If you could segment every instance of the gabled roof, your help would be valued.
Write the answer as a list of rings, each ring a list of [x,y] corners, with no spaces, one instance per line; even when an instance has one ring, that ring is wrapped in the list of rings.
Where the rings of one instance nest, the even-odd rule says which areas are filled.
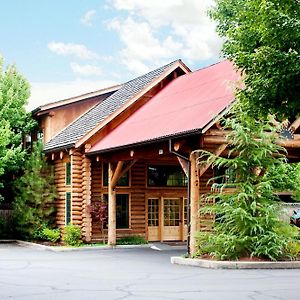
[[[239,77],[232,64],[227,61],[223,61],[214,65],[180,77],[173,81],[157,94],[148,102],[92,147],[88,153],[96,153],[119,149],[127,147],[178,136],[205,131],[226,108],[229,107],[234,100],[234,83]]]
[[[42,114],[49,110],[53,109],[67,105],[75,103],[89,99],[109,93],[111,93],[116,91],[122,86],[120,85],[117,85],[101,89],[96,91],[85,93],[81,95],[76,96],[53,102],[42,105],[36,108],[32,111],[32,114]]]
[[[181,68],[184,68],[184,64],[179,60],[177,60],[139,77],[125,83],[113,94],[92,108],[72,123],[47,143],[44,148],[45,151],[56,150],[66,148],[73,147],[78,140],[82,138],[91,131],[96,128],[96,126],[119,109],[123,107],[126,102],[145,91],[146,92],[148,87],[159,78],[163,76],[167,76],[169,70],[173,71],[175,67],[181,66]],[[187,73],[189,69],[185,67]]]

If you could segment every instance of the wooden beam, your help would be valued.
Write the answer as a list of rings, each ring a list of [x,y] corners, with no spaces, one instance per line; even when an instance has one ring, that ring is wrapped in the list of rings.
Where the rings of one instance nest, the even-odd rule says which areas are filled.
[[[186,176],[189,177],[189,175],[188,172],[189,174],[188,167],[188,162],[182,158],[177,156],[177,158]]]
[[[212,160],[208,162],[203,164],[199,169],[199,176],[201,177],[207,170],[212,164],[215,161],[213,160]],[[226,148],[228,144],[222,144],[217,148],[216,148],[213,154],[217,157],[221,155],[221,154]],[[199,161],[196,162],[199,164]]]
[[[300,117],[299,117],[290,125],[289,129],[290,129],[294,132],[299,128],[300,124]]]
[[[199,180],[197,164],[197,160],[200,154],[196,152],[192,152],[190,156],[191,171],[190,182],[190,214],[191,218],[190,219],[190,255],[192,255],[196,253],[197,249],[197,245],[195,236],[198,228],[197,227],[199,216],[199,199],[200,195],[199,186]]]
[[[122,161],[118,161],[117,166],[115,170],[112,175],[111,182],[112,188],[115,188],[116,185],[120,177],[121,177],[120,174],[121,173],[124,162]]]
[[[116,193],[113,187],[112,186],[112,180],[114,173],[114,169],[112,163],[109,163],[108,174],[108,244],[112,246],[116,246]]]

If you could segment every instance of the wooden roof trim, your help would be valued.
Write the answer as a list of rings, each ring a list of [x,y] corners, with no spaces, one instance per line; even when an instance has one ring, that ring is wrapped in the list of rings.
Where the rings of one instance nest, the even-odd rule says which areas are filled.
[[[38,116],[45,113],[47,112],[45,111],[70,104],[87,99],[105,94],[111,92],[117,91],[122,85],[123,84],[118,84],[120,85],[115,85],[110,87],[101,89],[96,91],[86,93],[76,96],[61,100],[49,103],[41,106],[33,110],[32,113],[37,115]]]
[[[187,74],[191,72],[191,70],[180,60],[176,62],[162,73],[160,76],[145,88],[134,96],[133,98],[129,100],[122,106],[100,123],[92,130],[85,135],[79,140],[75,143],[75,148],[79,147],[87,141],[96,133],[103,128],[109,123],[117,116],[119,115],[138,100],[140,98],[171,73],[179,67],[180,68]]]

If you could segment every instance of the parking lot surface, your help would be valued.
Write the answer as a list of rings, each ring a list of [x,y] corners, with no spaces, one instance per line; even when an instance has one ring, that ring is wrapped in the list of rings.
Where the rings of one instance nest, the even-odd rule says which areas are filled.
[[[214,270],[170,264],[170,256],[179,255],[184,251],[172,250],[156,251],[150,248],[130,249],[95,250],[75,252],[62,252],[58,253],[22,247],[15,244],[0,244],[0,299],[74,299],[194,299],[231,299],[281,299],[296,300],[300,299],[300,270]]]

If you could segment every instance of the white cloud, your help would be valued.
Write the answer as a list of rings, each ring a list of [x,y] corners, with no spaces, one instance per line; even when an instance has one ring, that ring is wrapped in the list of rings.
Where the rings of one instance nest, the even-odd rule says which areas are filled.
[[[102,71],[100,67],[88,64],[82,65],[81,65],[77,63],[73,62],[70,64],[72,71],[76,74],[77,74],[85,76],[97,76],[102,74]]]
[[[127,18],[117,18],[108,22],[108,27],[117,32],[124,45],[120,52],[122,60],[129,70],[136,73],[141,73],[146,70],[146,65],[151,67],[175,58],[182,58],[190,63],[192,63],[200,60],[217,59],[219,55],[221,46],[221,40],[217,35],[215,28],[215,24],[208,18],[207,11],[213,4],[214,0],[153,0],[149,1],[131,0],[112,0],[112,4],[113,8],[127,12]]]
[[[90,10],[88,11],[81,17],[80,21],[83,25],[88,26],[92,26],[92,21],[96,13],[96,10]]]
[[[29,102],[27,106],[27,110],[30,111],[39,106],[48,103],[60,100],[90,92],[115,85],[118,83],[110,80],[100,80],[96,81],[88,80],[77,79],[73,81],[61,82],[31,82],[31,97],[29,98]]]
[[[159,65],[166,59],[175,55],[178,50],[182,48],[182,44],[173,40],[173,39],[170,35],[162,41],[155,37],[149,23],[145,22],[136,22],[130,16],[125,20],[121,20],[115,19],[108,23],[108,27],[118,32],[121,40],[125,46],[120,53],[122,61],[131,72],[140,74],[149,71],[148,65]]]
[[[68,43],[58,42],[53,41],[48,44],[48,49],[55,53],[55,54],[65,56],[71,56],[76,57],[82,59],[97,59],[98,55],[95,53],[89,50],[85,45],[81,44]]]

